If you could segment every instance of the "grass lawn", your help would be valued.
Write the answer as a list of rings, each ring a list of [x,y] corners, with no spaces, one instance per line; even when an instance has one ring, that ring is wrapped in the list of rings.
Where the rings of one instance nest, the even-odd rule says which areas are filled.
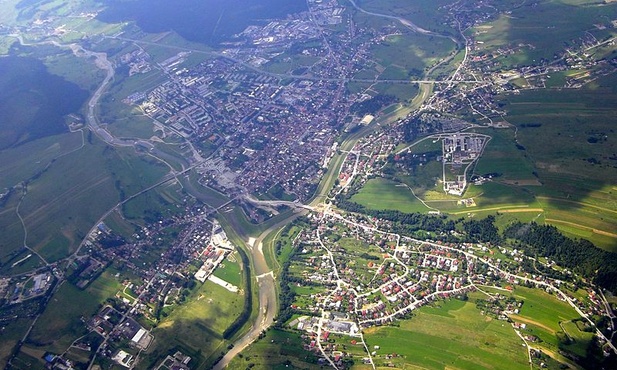
[[[219,266],[213,273],[215,276],[220,278],[231,284],[236,286],[240,288],[243,286],[242,281],[242,276],[240,264],[240,258],[237,252],[234,252],[227,257]]]
[[[92,295],[96,297],[100,301],[104,301],[110,297],[114,297],[117,293],[123,289],[121,282],[122,276],[117,277],[115,276],[118,271],[112,268],[108,268],[95,280],[88,286],[87,291]]]
[[[442,307],[426,307],[419,309],[413,319],[400,321],[398,326],[379,327],[365,330],[365,339],[371,349],[376,345],[380,347],[374,360],[377,366],[386,366],[390,363],[400,368],[442,369],[446,368],[467,369],[522,369],[528,367],[526,351],[521,345],[521,341],[508,323],[481,315],[472,302],[464,302],[457,299],[436,303]],[[387,360],[385,356],[396,352],[397,356]],[[497,357],[501,361],[494,361]]]

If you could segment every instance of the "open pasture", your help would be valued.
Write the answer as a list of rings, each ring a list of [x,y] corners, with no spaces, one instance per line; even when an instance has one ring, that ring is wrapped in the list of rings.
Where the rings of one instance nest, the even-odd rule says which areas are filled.
[[[28,183],[27,195],[23,199],[20,209],[28,234],[27,241],[29,245],[51,260],[57,260],[71,253],[81,241],[91,227],[105,211],[111,208],[122,198],[136,193],[162,176],[165,170],[161,165],[150,160],[144,160],[124,150],[109,148],[94,140],[79,150],[58,159],[42,174]],[[96,197],[91,196],[96,193]]]
[[[387,209],[391,209],[409,213],[414,212],[424,212],[428,210],[412,193],[410,189],[404,184],[380,178],[376,178],[368,181],[362,188],[359,193],[352,196],[351,200],[364,206],[370,209],[382,210]]]
[[[550,60],[566,46],[579,42],[581,38],[586,36],[585,32],[592,32],[599,41],[610,35],[610,31],[595,29],[594,24],[608,23],[617,17],[617,5],[613,4],[598,6],[590,1],[564,1],[554,0],[530,3],[525,3],[511,10],[510,14],[502,14],[496,20],[473,29],[476,40],[483,42],[482,48],[488,53],[496,53],[497,49],[508,49],[512,47],[513,53],[503,53],[498,59],[501,66],[526,65],[536,62],[543,58]],[[504,4],[503,9],[508,5]]]
[[[412,363],[418,368],[429,369],[455,368],[460,369],[521,369],[527,366],[527,356],[525,348],[521,346],[521,341],[507,322],[495,320],[480,314],[473,303],[455,300],[437,302],[438,307],[424,307],[418,310],[412,319],[399,321],[401,325],[375,328],[365,330],[365,339],[371,349],[376,345],[380,347],[374,360],[378,366],[386,366],[389,362],[399,367]],[[386,361],[385,356],[394,353],[398,356]],[[497,357],[501,359],[498,364],[494,361]]]

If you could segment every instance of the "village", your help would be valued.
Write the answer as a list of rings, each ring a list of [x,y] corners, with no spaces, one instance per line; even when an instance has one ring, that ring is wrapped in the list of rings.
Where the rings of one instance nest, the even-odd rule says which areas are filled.
[[[410,315],[416,309],[444,299],[466,300],[467,293],[480,291],[488,295],[480,307],[482,313],[511,324],[513,329],[521,338],[532,356],[537,338],[526,328],[526,324],[509,317],[517,314],[524,303],[509,299],[502,295],[485,293],[492,288],[507,292],[518,286],[536,287],[556,295],[560,299],[576,309],[586,324],[593,315],[607,314],[603,298],[589,288],[587,298],[583,301],[564,292],[565,281],[527,272],[522,267],[522,261],[529,259],[522,251],[486,244],[466,243],[458,244],[416,239],[389,232],[387,222],[364,216],[340,213],[327,210],[321,214],[311,214],[309,227],[302,230],[293,241],[296,252],[292,258],[289,280],[297,293],[290,309],[302,315],[289,323],[290,327],[305,332],[305,348],[321,355],[324,364],[328,363],[335,367],[340,366],[351,355],[328,339],[333,335],[352,338],[354,342],[363,343],[363,329],[393,323]],[[374,366],[372,350],[367,350],[361,362]],[[596,329],[601,343],[608,343],[607,338]]]

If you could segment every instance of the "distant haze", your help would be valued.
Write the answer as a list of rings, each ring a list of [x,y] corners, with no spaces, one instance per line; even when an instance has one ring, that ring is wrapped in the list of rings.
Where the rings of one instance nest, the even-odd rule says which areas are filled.
[[[155,33],[173,30],[188,40],[211,45],[215,45],[244,30],[248,25],[262,23],[306,10],[307,6],[305,0],[134,0],[130,1],[110,0],[103,0],[103,3],[109,7],[99,15],[98,19],[105,22],[114,23],[125,21],[135,21],[140,28],[147,32]]]

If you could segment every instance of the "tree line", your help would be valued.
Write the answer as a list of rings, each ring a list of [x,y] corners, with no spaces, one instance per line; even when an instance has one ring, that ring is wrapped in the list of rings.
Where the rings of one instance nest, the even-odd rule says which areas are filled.
[[[492,215],[480,220],[468,220],[461,218],[455,220],[449,219],[444,215],[429,215],[417,213],[405,213],[394,210],[373,210],[351,201],[347,197],[340,195],[335,199],[335,204],[340,208],[350,212],[363,214],[392,222],[392,232],[421,238],[429,237],[446,242],[466,242],[500,244],[508,242],[516,248],[525,251],[528,256],[542,256],[554,261],[561,266],[568,268],[588,279],[598,286],[617,294],[617,254],[600,249],[588,240],[582,239],[572,239],[565,236],[554,226],[533,223],[526,224],[519,222],[512,224],[501,233],[495,225],[495,216]]]
[[[517,247],[525,251],[528,255],[543,256],[552,260],[564,267],[568,268],[590,280],[595,284],[614,293],[617,293],[617,254],[600,249],[588,240],[582,239],[571,239],[563,235],[556,227],[548,225],[540,225],[534,222],[527,224],[518,222],[509,226],[504,232],[505,236],[514,240]]]

